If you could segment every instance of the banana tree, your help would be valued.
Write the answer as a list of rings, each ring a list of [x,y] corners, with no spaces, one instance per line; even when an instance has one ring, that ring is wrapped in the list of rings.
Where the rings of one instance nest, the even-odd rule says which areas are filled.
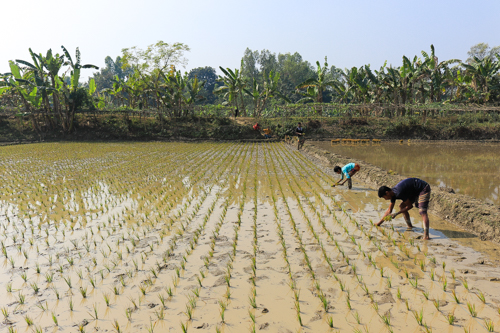
[[[242,76],[242,72],[241,68],[233,70],[226,68],[219,67],[225,76],[223,77],[219,76],[219,81],[221,81],[225,84],[214,90],[214,94],[221,94],[231,104],[236,107],[241,111],[243,116],[246,116],[246,110],[243,96],[244,90],[247,85],[246,79]],[[243,67],[243,59],[240,66]]]
[[[75,57],[75,61],[73,61],[72,57],[64,46],[61,46],[67,61],[64,63],[70,66],[70,82],[72,84],[68,87],[64,82],[64,80],[60,80],[63,84],[59,87],[65,102],[65,108],[64,112],[61,112],[63,116],[62,121],[64,133],[68,133],[72,131],[75,112],[80,100],[80,94],[78,91],[78,86],[81,73],[81,69],[100,69],[97,66],[89,64],[81,65],[81,55],[78,47],[76,48]]]
[[[465,69],[467,74],[471,77],[471,87],[475,93],[474,98],[475,102],[482,103],[489,101],[491,97],[491,92],[490,88],[493,87],[497,89],[499,81],[497,74],[500,70],[500,55],[497,54],[498,61],[494,61],[488,57],[481,59],[474,57],[474,61],[470,64],[461,63]]]
[[[186,101],[186,103],[191,105],[194,104],[197,99],[201,99],[202,98],[200,94],[206,82],[207,81],[199,81],[197,77],[196,77],[192,80],[188,81],[186,85],[188,97]]]
[[[311,93],[316,94],[316,101],[319,103],[323,103],[323,92],[328,89],[326,88],[335,86],[336,81],[331,79],[327,78],[328,68],[327,58],[326,56],[323,68],[318,61],[316,62],[317,66],[316,73],[316,77],[308,79],[303,82],[296,87],[298,93],[302,89],[307,89],[306,94],[312,97]],[[321,116],[322,112],[322,108],[316,110]],[[312,87],[316,88],[314,90],[308,89]]]
[[[41,94],[38,93],[38,87],[22,76],[20,67],[12,61],[9,61],[9,65],[12,73],[7,74],[4,79],[4,86],[2,87],[2,91],[7,91],[6,86],[16,91],[18,95],[19,95],[31,122],[34,130],[40,135],[41,135],[40,127],[36,115],[37,111],[40,107],[42,102]]]
[[[263,82],[260,86],[255,79],[253,79],[252,90],[244,89],[245,93],[253,99],[254,103],[254,117],[260,117],[262,113],[266,106],[268,99],[276,96],[288,103],[291,101],[288,98],[278,91],[278,88],[280,77],[279,73],[275,73],[272,69],[269,73],[267,78],[263,72]]]
[[[439,63],[438,58],[435,54],[435,48],[431,43],[431,51],[430,55],[423,51],[421,52],[424,57],[428,73],[429,87],[430,101],[432,102],[441,100],[442,93],[445,87],[444,86],[447,81],[447,77],[445,74],[448,65],[460,62],[460,60],[456,59],[452,59],[440,62]]]

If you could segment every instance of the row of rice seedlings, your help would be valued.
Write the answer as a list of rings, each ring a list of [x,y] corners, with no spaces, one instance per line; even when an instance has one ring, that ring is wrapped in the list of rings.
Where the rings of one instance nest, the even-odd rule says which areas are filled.
[[[227,195],[225,201],[222,206],[223,207],[221,216],[212,233],[212,238],[208,255],[204,257],[204,264],[207,270],[213,256],[217,239],[221,228],[225,220],[225,217],[230,203],[231,195]],[[221,308],[220,314],[222,323],[225,323],[225,312],[230,296],[230,285],[231,271],[233,266],[233,262],[236,250],[238,235],[236,228],[235,229],[235,237],[233,240],[233,254],[229,254],[230,259],[227,265],[227,273],[225,277],[227,285],[227,294],[226,292],[227,301],[218,301]],[[188,318],[188,323],[192,318],[195,307],[193,304],[193,298],[189,298],[185,313]],[[199,296],[200,288],[202,288],[201,279],[198,277],[199,286],[193,292],[193,293],[197,299]],[[188,324],[181,323],[181,330],[187,329]],[[235,163],[227,174],[231,174],[236,165]],[[240,167],[235,177],[237,179],[241,171]],[[240,156],[237,156],[236,161],[239,161]],[[200,275],[205,276],[200,269]],[[209,220],[205,219],[204,224]],[[212,208],[209,210],[213,210],[213,206]],[[246,158],[245,154],[244,158]]]
[[[277,232],[282,249],[283,257],[284,262],[285,260],[289,282],[289,286],[294,296],[294,301],[297,318],[300,326],[303,326],[300,310],[300,291],[297,287],[296,279],[295,278],[288,258],[287,245],[285,240],[284,235],[281,218],[279,214],[278,207],[277,199],[273,190],[271,193],[271,197],[273,204],[274,219],[277,227]],[[269,186],[272,186],[271,171],[270,173],[266,150],[264,152],[264,157],[267,177]],[[333,328],[333,320],[330,316],[329,326]]]
[[[208,211],[208,215],[205,216],[201,225],[195,230],[193,240],[190,244],[191,248],[188,252],[187,254],[190,255],[194,249],[198,241],[198,238],[201,234],[207,223],[211,213],[213,212],[216,204],[220,196],[220,192],[218,192],[215,199],[212,204]],[[193,312],[196,306],[195,305],[196,303],[194,298],[191,295],[188,299],[188,303],[186,306],[186,310],[185,312],[188,317],[188,321],[192,318]],[[192,291],[193,295],[197,298],[199,297],[200,289],[202,286],[201,280],[198,275],[198,282],[200,286],[196,288]],[[174,278],[174,290],[178,283],[178,278],[180,278],[180,273],[177,268],[177,277]],[[157,314],[158,319],[161,320],[164,318],[164,313],[161,309]],[[171,287],[166,288],[169,298],[174,295]],[[184,263],[186,262],[187,258],[183,255],[183,261],[181,261],[181,266],[184,271],[185,268]],[[160,294],[158,296],[164,307],[165,302],[165,298]],[[187,330],[188,324],[181,323],[181,327],[183,330]],[[202,270],[200,270],[200,276],[204,279],[204,274]],[[197,214],[191,214],[191,220],[195,215]],[[227,205],[223,212],[225,213],[227,210]],[[222,164],[228,166],[232,163]],[[199,205],[196,209],[199,209]]]
[[[253,233],[252,246],[253,250],[251,258],[251,267],[250,280],[252,284],[251,287],[251,291],[249,297],[250,308],[248,311],[251,321],[251,332],[255,332],[256,328],[255,310],[257,307],[256,298],[257,294],[256,289],[256,277],[257,263],[258,241],[257,225],[258,203],[258,158],[254,158],[255,163],[254,168],[255,171],[253,179],[253,188],[254,186],[253,200],[252,233]]]
[[[225,318],[225,312],[231,297],[231,284],[230,282],[234,259],[236,255],[236,251],[238,239],[238,231],[241,224],[241,215],[243,211],[244,199],[240,204],[238,215],[238,220],[237,224],[234,228],[235,234],[232,244],[233,251],[229,255],[229,260],[227,264],[227,271],[225,278],[227,284],[227,288],[225,296],[226,300],[219,300],[221,322],[224,325],[226,321]],[[231,195],[227,195],[223,208],[222,213],[217,224],[216,223],[215,229],[212,233],[212,239],[210,246],[209,255],[205,256],[204,263],[207,269],[213,256],[215,250],[215,246],[219,233],[224,221],[229,206]],[[243,186],[243,197],[245,197],[246,184],[246,180],[248,177],[249,166],[248,165]],[[243,170],[240,168],[234,178],[238,179],[240,172]],[[182,323],[181,328],[189,326]],[[246,150],[243,158],[244,160],[246,157]],[[231,185],[230,187],[231,191],[233,188]],[[233,167],[229,173],[230,174],[234,167]],[[187,309],[186,313],[189,314]],[[188,305],[185,307],[188,309]],[[199,281],[201,286],[200,279]]]
[[[299,243],[299,247],[303,255],[306,264],[308,268],[308,271],[311,276],[313,285],[315,286],[317,292],[316,295],[320,301],[326,313],[328,310],[328,302],[325,295],[320,286],[319,281],[317,281],[315,273],[302,241],[301,235],[297,225],[289,207],[287,200],[284,200],[284,202],[292,227],[295,232],[295,237]],[[277,177],[278,174],[275,161],[280,165],[282,171],[286,169],[282,166],[280,159],[272,159],[272,164],[278,185],[281,195],[285,198],[283,189]],[[300,314],[300,303],[298,299],[298,293],[295,293],[296,297],[295,303],[297,314],[298,319],[301,326],[303,325]],[[289,188],[294,194],[299,205],[299,209],[303,210],[303,206],[301,205],[300,200],[298,196],[290,182],[289,178],[287,177]],[[333,326],[333,322],[329,320],[329,326]],[[274,151],[275,157],[278,154]]]

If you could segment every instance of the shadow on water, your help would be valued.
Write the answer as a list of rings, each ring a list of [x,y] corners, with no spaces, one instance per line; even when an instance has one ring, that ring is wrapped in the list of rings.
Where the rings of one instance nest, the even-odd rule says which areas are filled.
[[[478,238],[477,236],[471,233],[463,231],[448,230],[442,229],[434,229],[432,230],[437,231],[443,234],[448,238]]]

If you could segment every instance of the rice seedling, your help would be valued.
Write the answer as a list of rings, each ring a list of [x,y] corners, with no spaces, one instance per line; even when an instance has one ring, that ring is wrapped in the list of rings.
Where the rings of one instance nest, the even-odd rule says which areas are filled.
[[[449,313],[446,318],[447,318],[447,322],[448,320],[449,325],[453,325],[456,319],[456,316],[455,318],[454,313]]]
[[[467,307],[471,316],[475,318],[476,316],[477,318],[477,312],[475,306],[476,305],[469,302],[467,302]]]
[[[439,299],[435,299],[434,301],[433,299],[433,303],[437,310],[438,311],[440,311],[440,301]]]
[[[9,311],[7,307],[2,307],[1,311],[3,315],[5,320],[8,319],[9,315]]]
[[[57,317],[53,311],[51,314],[51,316],[53,321],[56,327],[57,325],[58,327],[58,321]]]
[[[28,326],[32,326],[34,322],[33,321],[27,314],[24,318],[26,323],[27,323]]]
[[[181,323],[181,328],[183,333],[187,333],[188,328],[187,324],[185,325],[182,321]]]
[[[112,324],[112,326],[117,333],[121,333],[121,331],[118,321],[115,319]]]
[[[80,287],[79,290],[83,298],[86,298],[87,296],[87,287],[83,288],[84,287]]]
[[[380,317],[385,325],[388,327],[392,326],[391,325],[391,319],[390,314],[388,314],[386,315],[380,316]]]
[[[255,315],[251,312],[253,311],[248,310],[249,315],[252,322],[255,324],[256,318],[255,320]]]
[[[481,300],[481,301],[484,305],[486,303],[485,296],[482,291],[479,291],[479,293],[475,295]]]
[[[106,306],[108,307],[110,306],[110,302],[109,295],[106,293],[104,293],[103,296]]]
[[[409,278],[409,282],[413,288],[417,289],[418,287],[418,278],[416,275],[414,280],[410,279]]]
[[[418,325],[423,326],[423,310],[422,308],[419,312],[415,310],[415,311],[412,312],[418,324]]]
[[[36,283],[34,282],[32,283],[30,283],[30,285],[34,292],[34,294],[38,294],[38,293],[40,289]]]
[[[352,313],[354,318],[359,325],[361,322],[359,314],[356,310],[355,312]]]
[[[72,288],[71,277],[67,277],[63,276],[63,278],[66,283],[70,289]]]
[[[486,319],[484,320],[485,326],[488,332],[494,332],[494,324],[492,320],[490,319]]]
[[[18,296],[18,303],[22,305],[25,303],[25,296],[23,294],[19,293]]]
[[[140,284],[142,285],[139,285],[139,289],[143,295],[146,295],[146,287],[148,287],[144,284]]]

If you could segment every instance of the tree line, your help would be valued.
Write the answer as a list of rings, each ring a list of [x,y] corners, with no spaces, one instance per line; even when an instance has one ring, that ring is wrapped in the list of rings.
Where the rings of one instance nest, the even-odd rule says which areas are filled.
[[[263,116],[269,110],[292,104],[313,103],[419,105],[438,102],[455,103],[494,104],[500,102],[500,47],[490,48],[487,44],[481,43],[473,46],[468,53],[469,58],[465,62],[458,59],[439,60],[433,45],[426,51],[412,58],[403,56],[401,66],[383,64],[378,70],[368,65],[343,69],[328,65],[327,57],[313,65],[303,59],[299,53],[273,53],[268,50],[256,51],[246,49],[241,60],[240,67],[235,69],[219,66],[220,76],[214,67],[199,67],[183,73],[179,68],[188,63],[185,54],[191,49],[185,44],[160,41],[143,49],[135,47],[122,49],[122,54],[114,59],[106,56],[104,68],[88,64],[82,66],[80,53],[77,47],[74,58],[63,46],[61,54],[54,54],[51,49],[44,54],[29,50],[30,60],[17,59],[9,62],[11,71],[0,75],[0,107],[22,108],[31,121],[35,130],[60,128],[65,132],[71,132],[75,112],[83,108],[107,110],[116,109],[156,110],[159,116],[180,117],[188,115],[193,105],[226,105],[239,110],[242,116]],[[97,70],[87,83],[80,83],[81,69],[90,68]]]

